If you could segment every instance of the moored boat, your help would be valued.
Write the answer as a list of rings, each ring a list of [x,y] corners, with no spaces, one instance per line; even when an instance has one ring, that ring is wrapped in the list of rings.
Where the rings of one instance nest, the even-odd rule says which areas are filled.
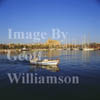
[[[21,49],[21,51],[28,51],[30,49],[28,49],[24,47],[24,48]]]
[[[84,51],[93,51],[95,49],[93,48],[83,48]]]

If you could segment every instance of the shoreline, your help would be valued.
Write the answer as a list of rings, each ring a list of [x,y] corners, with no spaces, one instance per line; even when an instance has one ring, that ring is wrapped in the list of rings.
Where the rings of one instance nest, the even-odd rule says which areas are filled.
[[[5,53],[10,51],[11,52],[17,52],[30,51],[34,51],[39,50],[40,51],[44,51],[53,50],[51,51],[56,50],[70,50],[66,48],[67,49],[59,48],[52,48],[50,49],[31,49],[27,50],[17,49],[0,49],[0,53],[4,53],[3,52]],[[93,48],[95,49],[91,51],[93,51],[100,50],[100,49],[96,48]],[[74,49],[69,51],[76,51],[76,49],[72,48]],[[78,50],[81,51],[85,51],[83,50],[78,49],[77,52]]]

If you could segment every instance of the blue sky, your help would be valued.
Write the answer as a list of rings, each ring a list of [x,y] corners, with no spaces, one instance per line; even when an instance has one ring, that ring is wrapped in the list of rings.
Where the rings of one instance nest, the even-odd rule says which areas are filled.
[[[21,42],[26,43],[32,43],[32,40],[21,40],[23,41],[15,40],[9,40],[8,37],[8,28],[12,28],[14,32],[15,31],[34,32],[36,31],[45,32],[43,31],[48,32],[48,38],[50,34],[52,28],[58,28],[63,31],[68,32],[69,36],[73,38],[74,39],[81,41],[81,40],[84,35],[84,34],[89,36],[91,41],[96,42],[100,42],[100,0],[0,0],[0,43],[8,43],[12,42],[17,43]]]

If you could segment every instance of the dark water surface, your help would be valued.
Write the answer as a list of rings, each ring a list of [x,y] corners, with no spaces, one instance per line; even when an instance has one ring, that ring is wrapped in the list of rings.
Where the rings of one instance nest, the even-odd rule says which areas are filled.
[[[31,64],[27,61],[19,61],[18,59],[15,61],[11,61],[7,58],[7,54],[0,54],[0,96],[7,96],[11,97],[15,96],[18,97],[27,98],[32,97],[38,99],[48,99],[57,98],[61,99],[64,97],[69,100],[73,99],[82,100],[100,100],[99,97],[100,99],[100,51],[92,51],[88,52],[78,51],[62,51],[58,50],[60,51],[54,51],[42,52],[43,54],[43,58],[51,58],[55,59],[56,58],[60,58],[60,64],[59,64],[57,69],[53,68],[46,68],[42,66],[37,66],[29,65]],[[54,85],[56,84],[49,85],[51,84],[45,84],[39,85],[33,84],[29,85],[25,84],[10,84],[9,79],[7,75],[7,73],[36,73],[41,76],[47,76],[51,75],[58,76],[79,76],[80,82],[79,84],[60,84]],[[10,56],[15,57],[13,56],[17,56],[20,54],[13,54]],[[30,53],[28,52],[24,52],[24,54]]]

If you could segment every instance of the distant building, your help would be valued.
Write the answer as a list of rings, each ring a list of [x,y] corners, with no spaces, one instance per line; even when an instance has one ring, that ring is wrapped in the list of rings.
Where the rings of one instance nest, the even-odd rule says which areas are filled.
[[[47,40],[45,44],[51,46],[60,46],[62,44],[58,41],[56,40],[52,40],[50,39],[48,40]]]

